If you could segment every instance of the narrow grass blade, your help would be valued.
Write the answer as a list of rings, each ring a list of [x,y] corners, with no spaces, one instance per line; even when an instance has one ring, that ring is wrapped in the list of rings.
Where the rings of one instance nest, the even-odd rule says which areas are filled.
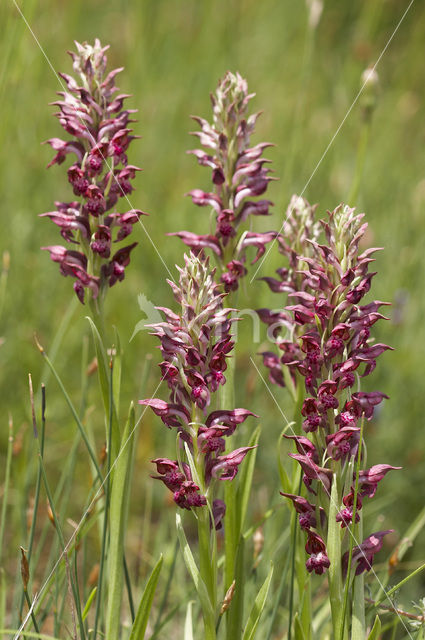
[[[294,634],[295,640],[306,640],[303,630],[302,626],[298,612],[297,612],[294,617]]]
[[[378,616],[376,616],[372,629],[367,638],[367,640],[379,640],[380,635],[381,631],[381,624],[380,620]]]
[[[193,632],[192,613],[193,601],[190,601],[187,606],[185,621],[184,632],[184,640],[194,640]]]
[[[98,330],[95,324],[91,318],[87,316],[92,331],[98,367],[98,373],[104,408],[105,416],[109,416],[110,408],[110,384],[109,380],[110,376],[108,369],[109,369],[104,345]],[[112,418],[111,447],[112,459],[115,459],[118,452],[120,439],[119,429],[115,404],[112,402]],[[114,366],[115,369],[115,361]]]
[[[82,613],[82,617],[83,621],[85,621],[89,612],[97,591],[97,586],[95,586],[89,595],[85,606]]]
[[[57,356],[60,351],[61,346],[70,324],[75,313],[80,304],[76,296],[73,296],[67,308],[61,318],[61,321],[50,346],[49,349],[50,358],[51,362],[55,362]],[[49,367],[46,361],[43,367],[40,379],[47,387],[50,377]]]
[[[84,428],[77,412],[55,368],[40,343],[36,340],[37,345],[40,352],[44,358],[49,368],[53,374],[64,396],[79,430],[92,462],[96,470],[100,482],[102,482],[102,476],[96,456],[91,446]]]
[[[410,574],[399,582],[389,590],[378,600],[374,604],[375,608],[403,586],[407,582],[416,575],[425,569],[425,563],[416,569]]]
[[[129,413],[122,440],[120,452],[115,465],[110,501],[109,518],[109,551],[108,555],[109,589],[106,619],[106,638],[118,638],[119,634],[124,576],[123,564],[124,544],[127,515],[127,502],[130,491],[129,487],[130,479],[129,470],[134,442],[135,409],[131,402]]]
[[[143,640],[145,636],[145,633],[156,588],[163,562],[163,556],[161,555],[157,563],[152,571],[147,583],[141,599],[134,623],[131,630],[129,640]]]
[[[9,416],[9,430],[7,450],[5,475],[0,521],[0,566],[2,562],[3,541],[6,521],[6,515],[8,503],[9,485],[10,480],[11,466],[13,447],[13,425],[12,418]]]
[[[264,640],[271,640],[273,632],[273,629],[282,597],[284,588],[286,583],[291,559],[289,554],[287,554],[285,562],[278,587],[274,594],[274,602],[269,619],[269,627],[267,635]]]
[[[46,635],[46,634],[29,631],[24,631],[19,631],[19,637],[28,638],[32,638],[40,640],[62,640],[56,636]],[[14,636],[18,633],[18,629],[6,629],[0,628],[0,633],[2,638],[6,639],[6,635],[10,636]]]
[[[174,548],[173,557],[166,582],[161,601],[159,607],[157,618],[154,629],[154,636],[161,626],[162,620],[162,616],[166,606],[168,597],[170,590],[174,574],[179,546],[179,541],[177,538]]]
[[[227,638],[240,638],[243,625],[244,588],[245,582],[245,552],[245,541],[243,536],[241,536],[237,549],[235,565],[234,580],[235,578],[235,591],[229,608],[226,613],[227,618],[226,623]]]
[[[266,602],[272,578],[274,569],[273,565],[271,565],[270,570],[256,597],[247,622],[243,635],[243,640],[253,640]]]
[[[408,549],[412,546],[412,544],[419,533],[422,532],[425,525],[425,506],[401,537],[401,541],[396,550],[393,552],[388,560],[388,569],[385,575],[381,580],[381,584],[375,595],[374,599],[380,602],[384,601],[382,599],[378,600],[384,591],[389,581],[391,572],[403,558]]]

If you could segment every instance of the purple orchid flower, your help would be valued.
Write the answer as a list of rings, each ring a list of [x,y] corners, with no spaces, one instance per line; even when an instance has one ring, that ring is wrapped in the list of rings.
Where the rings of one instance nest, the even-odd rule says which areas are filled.
[[[393,530],[387,530],[385,531],[377,532],[372,534],[363,541],[360,545],[353,548],[352,557],[352,566],[357,563],[355,574],[359,575],[365,571],[369,571],[372,567],[374,557],[381,549],[383,545],[383,539],[385,535],[393,532]],[[344,575],[346,575],[348,566],[348,558],[349,554],[347,550],[343,557],[342,563]]]
[[[323,574],[330,566],[330,561],[326,552],[326,546],[322,538],[314,531],[308,530],[307,534],[308,534],[307,542],[305,546],[306,551],[310,556],[306,563],[306,567],[309,572],[314,572],[319,575]]]
[[[176,427],[181,440],[189,447],[196,468],[195,483],[187,463],[158,458],[153,461],[157,466],[158,474],[153,477],[162,481],[173,494],[175,503],[185,509],[204,506],[208,503],[212,509],[214,525],[219,530],[226,506],[221,499],[210,499],[216,480],[233,480],[247,453],[255,447],[242,447],[225,454],[225,439],[231,436],[237,427],[249,417],[259,417],[245,408],[208,410],[213,398],[221,385],[225,384],[226,359],[231,356],[233,345],[230,332],[232,321],[229,316],[232,309],[223,308],[223,300],[227,294],[221,292],[214,278],[215,270],[210,269],[208,260],[202,255],[197,256],[193,253],[185,257],[185,266],[179,270],[179,284],[169,283],[180,308],[178,314],[166,308],[158,307],[165,317],[164,321],[151,325],[153,335],[159,338],[163,360],[159,365],[170,392],[169,402],[155,398],[140,400],[140,404],[147,406],[169,427]]]
[[[390,470],[399,470],[403,467],[397,467],[385,464],[373,465],[370,469],[360,471],[358,480],[360,489],[360,494],[363,496],[367,496],[371,498],[375,495],[377,489],[377,485]]]
[[[107,288],[124,279],[125,267],[129,264],[131,251],[137,243],[122,247],[111,256],[113,242],[120,242],[130,234],[134,225],[145,212],[135,209],[122,213],[112,211],[120,198],[125,197],[134,190],[131,182],[140,168],[128,164],[127,151],[131,141],[137,137],[132,135],[129,126],[134,110],[123,109],[123,101],[130,96],[122,94],[113,97],[117,90],[114,83],[116,74],[123,69],[116,69],[106,74],[107,59],[106,50],[96,38],[94,45],[76,43],[77,53],[70,52],[78,80],[67,74],[60,74],[67,87],[66,91],[59,92],[60,99],[52,103],[60,109],[56,115],[65,131],[76,139],[67,141],[52,137],[47,142],[57,153],[48,166],[63,163],[68,154],[73,154],[76,161],[68,168],[68,180],[75,194],[80,200],[71,203],[55,202],[57,210],[40,215],[49,218],[60,228],[61,235],[66,242],[78,245],[85,260],[85,264],[71,267],[68,260],[69,254],[64,247],[62,254],[49,248],[52,260],[59,262],[62,275],[74,278],[74,289],[81,303],[85,302],[85,291],[89,289],[92,301],[104,297]]]
[[[210,477],[217,478],[221,480],[233,480],[238,471],[238,468],[248,452],[249,451],[257,447],[254,446],[250,447],[241,447],[224,456],[218,456],[211,462],[208,470],[207,471],[206,478]]]
[[[238,288],[240,279],[246,275],[247,270],[244,266],[247,247],[254,246],[257,250],[254,263],[264,254],[266,245],[279,236],[276,232],[257,233],[250,231],[243,232],[242,227],[250,216],[268,216],[273,203],[266,199],[256,200],[266,192],[269,182],[274,179],[267,168],[268,160],[262,157],[264,150],[272,143],[262,143],[252,146],[250,140],[259,114],[248,115],[248,103],[254,95],[248,93],[247,82],[237,73],[227,72],[212,96],[213,118],[212,124],[203,118],[193,117],[202,130],[193,133],[204,148],[194,149],[188,152],[196,157],[199,164],[211,170],[212,192],[195,189],[187,194],[197,206],[210,208],[214,214],[216,223],[214,233],[200,235],[187,231],[168,234],[179,237],[195,254],[206,248],[216,253],[220,267],[220,279],[226,292],[234,291]]]
[[[340,478],[342,504],[335,518],[343,528],[359,521],[363,497],[374,497],[378,483],[389,470],[400,468],[389,465],[379,465],[359,472],[359,485],[354,519],[354,491],[350,474],[346,474],[347,463],[357,460],[360,445],[361,419],[372,420],[375,408],[388,396],[379,391],[365,392],[358,389],[359,381],[374,370],[378,356],[391,348],[384,344],[372,342],[371,327],[380,319],[386,319],[378,310],[384,303],[378,301],[362,304],[363,298],[369,293],[375,273],[369,271],[376,248],[360,252],[359,244],[367,228],[363,215],[346,206],[337,207],[325,220],[315,221],[313,208],[303,199],[294,197],[291,203],[286,227],[278,242],[280,250],[288,262],[277,271],[279,278],[263,278],[273,292],[287,294],[290,304],[280,311],[293,341],[282,339],[277,331],[273,334],[283,355],[270,352],[263,353],[264,363],[270,371],[270,380],[280,386],[284,385],[283,367],[288,366],[295,389],[304,378],[305,396],[301,410],[303,418],[302,430],[313,439],[298,435],[292,436],[298,452],[288,454],[302,466],[304,484],[310,493],[317,496],[318,503],[324,506],[322,486],[329,499],[333,473]],[[298,512],[304,508],[303,528],[307,530],[311,544],[315,528],[326,533],[326,526],[316,522],[300,496],[294,498],[288,495]],[[279,312],[261,309],[259,316],[269,326]],[[315,560],[308,559],[308,571],[315,570]],[[319,560],[318,569],[322,572],[328,567]],[[325,552],[323,540],[318,547],[317,553]]]

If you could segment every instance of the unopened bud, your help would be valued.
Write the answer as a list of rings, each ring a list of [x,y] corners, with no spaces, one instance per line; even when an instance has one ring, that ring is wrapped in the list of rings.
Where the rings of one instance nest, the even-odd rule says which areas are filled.
[[[20,547],[21,553],[21,573],[24,589],[26,592],[29,580],[29,567],[28,560],[26,555],[26,551],[22,546]]]
[[[10,255],[8,251],[6,249],[3,254],[3,272],[7,273],[9,271],[10,263]]]
[[[107,456],[107,447],[106,443],[104,443],[100,452],[99,457],[100,462],[101,466],[105,463]]]
[[[34,497],[30,495],[29,499],[28,504],[26,511],[26,518],[27,528],[29,529],[31,528],[34,515]]]
[[[361,97],[360,102],[363,112],[363,116],[366,120],[371,117],[373,112],[376,107],[379,90],[379,76],[374,68],[368,68],[362,73],[361,80]]]
[[[323,0],[306,0],[307,8],[309,12],[308,22],[310,29],[314,30],[317,28],[323,9]]]
[[[50,521],[54,527],[56,527],[53,512],[51,508],[50,504],[48,501],[46,509],[47,511],[47,515]]]
[[[233,598],[235,591],[235,586],[236,582],[234,579],[233,581],[226,593],[220,610],[220,615],[223,615],[229,608]]]
[[[97,371],[98,367],[98,364],[96,356],[90,363],[87,369],[87,373],[86,371],[87,376],[91,376],[92,375]]]
[[[253,552],[255,563],[254,568],[258,566],[259,557],[263,549],[264,545],[264,536],[262,526],[255,531],[253,536],[254,548],[254,554]]]
[[[96,585],[98,581],[99,574],[99,570],[100,568],[98,563],[97,562],[92,568],[88,577],[88,583],[89,587],[92,587]]]

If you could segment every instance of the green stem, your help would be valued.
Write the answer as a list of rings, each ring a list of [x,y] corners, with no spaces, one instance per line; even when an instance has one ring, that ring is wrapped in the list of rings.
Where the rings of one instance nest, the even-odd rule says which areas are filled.
[[[347,574],[344,592],[344,602],[343,606],[341,635],[340,640],[343,640],[343,632],[348,602],[348,595],[351,576],[351,567],[354,542],[354,530],[359,539],[362,540],[362,526],[360,521],[357,527],[355,525],[358,501],[359,477],[362,449],[364,425],[364,415],[361,422],[359,446],[357,456],[356,472],[353,507],[352,525],[349,529],[350,537]],[[352,627],[352,639],[365,637],[365,613],[364,590],[364,581],[363,576],[358,576],[354,578],[354,597]]]
[[[24,588],[24,594],[28,607],[31,611],[31,617],[34,628],[37,634],[38,632],[39,634],[39,630],[37,622],[34,613],[35,612],[31,609],[32,605],[31,600],[29,596],[28,592],[26,588]]]
[[[291,518],[291,572],[290,585],[289,608],[288,635],[288,640],[291,640],[292,636],[292,626],[293,616],[294,600],[295,578],[296,545],[297,543],[297,528],[298,520],[294,508]],[[298,489],[298,496],[301,492],[302,484],[302,474],[300,477]]]
[[[37,520],[40,491],[42,479],[41,468],[41,464],[39,464],[37,474],[32,518],[28,544],[27,557],[28,563],[30,563],[32,555]],[[42,395],[41,426],[40,443],[40,448],[41,458],[44,454],[45,423],[45,411],[46,405],[45,386],[43,383],[41,387]],[[22,617],[22,613],[24,602],[25,593],[23,593],[21,599],[19,613],[20,618]]]
[[[211,544],[210,517],[208,509],[204,508],[198,510],[198,536],[200,567],[200,574],[202,579],[206,585],[211,605],[209,610],[203,610],[204,627],[206,640],[215,640],[216,634],[215,614],[217,606],[217,593],[214,566],[215,560],[212,553]]]
[[[62,529],[57,516],[55,507],[45,471],[41,452],[39,448],[39,456],[40,464],[43,480],[51,511],[53,516],[55,527],[59,540],[62,551],[62,555],[64,556],[68,553],[63,534]],[[78,596],[78,592],[71,570],[69,574],[73,596],[78,616],[81,640],[85,640],[86,636],[85,633],[84,624],[82,618],[80,602]]]
[[[356,166],[355,172],[347,202],[351,206],[356,206],[359,194],[361,182],[364,170],[367,149],[370,136],[371,124],[371,119],[367,118],[363,123],[358,144]]]
[[[75,408],[63,384],[52,363],[41,345],[37,341],[37,345],[47,364],[59,385],[76,423],[92,462],[96,470],[100,483],[102,482],[102,474],[95,454],[88,440],[87,435]]]
[[[327,549],[330,562],[329,573],[329,594],[331,609],[333,632],[334,639],[342,639],[346,639],[346,628],[343,618],[343,591],[341,561],[341,533],[339,524],[336,519],[340,503],[340,494],[339,479],[338,475],[334,472],[332,483],[329,507],[328,520],[328,528]]]
[[[301,70],[299,74],[299,90],[294,112],[295,114],[293,125],[291,128],[291,138],[288,145],[289,151],[286,156],[287,160],[285,164],[285,168],[282,180],[282,189],[285,198],[287,193],[292,193],[288,190],[292,188],[295,158],[300,149],[300,135],[303,130],[306,108],[306,99],[308,95],[311,74],[313,66],[314,55],[316,36],[316,28],[311,27],[307,22]]]
[[[110,481],[111,459],[111,443],[112,427],[113,399],[112,390],[113,368],[111,362],[110,375],[109,398],[110,403],[109,412],[109,429],[107,451],[107,470],[104,487],[105,493],[105,503],[102,542],[100,562],[96,605],[95,620],[93,636],[93,640],[96,640],[98,627],[100,621],[102,598],[103,576],[105,564],[109,513],[110,499]]]
[[[9,431],[7,451],[5,476],[2,507],[1,511],[0,534],[0,565],[1,567],[3,544],[4,532],[6,520],[6,513],[8,502],[9,487],[11,468],[11,464],[13,449],[13,423],[11,417],[9,419]]]

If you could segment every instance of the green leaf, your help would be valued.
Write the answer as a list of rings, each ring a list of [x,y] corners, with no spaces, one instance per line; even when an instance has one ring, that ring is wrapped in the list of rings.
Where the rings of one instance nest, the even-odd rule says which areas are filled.
[[[272,579],[274,567],[271,565],[269,573],[259,591],[256,597],[247,622],[243,635],[243,640],[251,640],[254,638],[259,622],[262,613],[264,608]]]
[[[301,624],[298,612],[297,612],[294,617],[294,631],[295,639],[298,640],[305,640],[305,636],[303,631],[302,624]]]
[[[372,628],[367,638],[367,640],[379,640],[379,636],[381,631],[381,623],[379,618],[377,614]]]
[[[245,564],[244,560],[245,540],[243,536],[239,540],[236,553],[235,570],[234,576],[235,580],[235,591],[229,608],[226,614],[227,618],[226,622],[227,638],[231,639],[236,638],[240,638],[242,629],[243,621],[244,590],[245,582]]]
[[[366,635],[365,610],[364,579],[364,575],[362,574],[354,577],[352,611],[351,620],[352,618],[351,627],[351,640],[363,640]],[[362,536],[357,535],[357,539],[362,539]]]
[[[129,638],[129,640],[144,640],[145,633],[156,588],[163,562],[163,557],[161,553],[160,558],[152,571],[147,583],[141,599],[134,623],[133,624]]]
[[[40,640],[62,640],[57,637],[31,631],[21,631],[17,629],[5,629],[1,628],[0,633],[2,638],[5,638],[6,635],[11,636],[15,636],[19,631],[19,637],[30,638],[34,638]]]
[[[124,574],[123,566],[124,548],[124,542],[127,519],[127,504],[130,492],[130,475],[129,470],[131,466],[132,453],[134,441],[135,409],[131,402],[127,421],[124,431],[120,451],[116,459],[110,500],[109,521],[110,538],[108,559],[109,583],[108,605],[106,615],[106,638],[118,638],[122,605],[122,597]]]
[[[196,564],[189,546],[182,524],[180,514],[176,514],[176,522],[177,532],[185,563],[194,583],[201,605],[203,611],[207,613],[211,618],[215,615],[211,604],[206,585],[202,579],[198,568]]]
[[[82,613],[82,619],[84,622],[88,614],[92,603],[96,594],[97,590],[97,586],[95,586],[91,592],[87,600],[86,604]]]
[[[184,640],[194,640],[193,638],[193,634],[192,613],[193,601],[190,601],[187,606],[186,617],[185,616],[184,636]]]

